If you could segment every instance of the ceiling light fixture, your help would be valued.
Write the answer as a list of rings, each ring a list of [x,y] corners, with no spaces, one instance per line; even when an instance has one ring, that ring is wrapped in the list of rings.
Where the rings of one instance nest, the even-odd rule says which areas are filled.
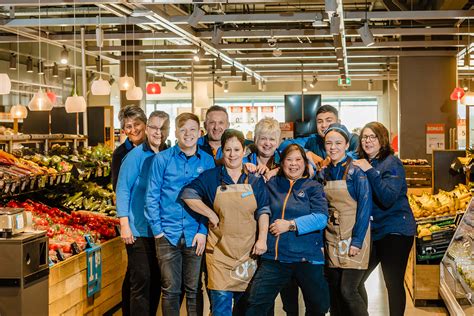
[[[330,34],[332,35],[336,35],[340,34],[341,17],[336,14],[334,14],[330,19]]]
[[[230,71],[230,75],[232,76],[236,76],[237,75],[236,68],[234,64],[232,64]]]
[[[9,65],[9,69],[12,70],[16,70],[17,68],[17,55],[13,53],[11,53],[10,58]]]
[[[307,92],[308,90],[308,86],[307,81],[303,81],[303,86],[302,90],[303,92]]]
[[[111,91],[111,87],[110,83],[102,78],[102,67],[101,50],[103,42],[103,33],[101,39],[101,43],[99,46],[99,40],[97,31],[102,31],[101,26],[101,9],[99,6],[99,17],[98,26],[96,29],[96,38],[99,49],[99,55],[96,60],[96,66],[99,73],[99,78],[93,81],[91,87],[91,93],[94,95],[110,95]]]
[[[63,46],[63,50],[61,52],[60,63],[63,64],[67,64],[68,62],[68,57],[69,53],[67,49],[66,50],[66,46]]]
[[[143,92],[141,88],[142,87],[137,87],[134,81],[134,85],[128,90],[127,89],[126,96],[127,100],[134,101],[138,101],[142,100],[143,96]],[[133,65],[132,63],[133,69],[133,78],[135,78],[135,49],[135,26],[133,23],[132,28],[132,45]]]
[[[72,78],[71,74],[71,70],[70,66],[67,66],[65,72],[65,79],[67,80],[71,80]]]
[[[224,93],[228,93],[229,89],[229,85],[228,81],[225,81],[224,86]]]
[[[314,78],[313,79],[311,83],[310,82],[310,87],[313,88],[314,88],[318,81],[318,79],[316,75],[312,77]]]
[[[211,42],[215,45],[219,45],[224,34],[223,30],[216,26],[215,24],[213,31]]]
[[[11,107],[10,112],[12,118],[15,119],[24,119],[27,117],[28,113],[27,108],[23,105],[19,104]]]
[[[55,78],[59,77],[59,68],[56,62],[53,63],[52,72],[52,76]]]
[[[27,56],[26,65],[27,70],[26,68],[26,70],[28,73],[32,73],[33,71],[33,61],[30,55],[28,58]]]
[[[375,41],[372,33],[369,27],[368,22],[365,22],[364,25],[357,30],[358,34],[360,35],[362,40],[365,45],[365,46],[369,47],[375,44]]]
[[[242,81],[246,82],[247,80],[247,74],[244,68],[244,71],[242,73]]]
[[[337,10],[337,1],[335,0],[325,0],[325,10],[328,15],[328,16],[332,16]]]
[[[167,79],[163,76],[162,75],[161,81],[161,85],[162,87],[166,87],[166,82],[167,84],[166,80]]]
[[[281,49],[277,47],[277,48],[274,49],[272,53],[273,56],[275,57],[279,57],[283,54],[282,53]]]
[[[176,87],[175,85],[175,90],[179,90],[180,89],[182,85],[180,81],[178,81]]]
[[[371,79],[368,80],[368,84],[367,88],[369,92],[370,91],[373,89],[373,80]]]
[[[252,75],[251,80],[251,84],[252,86],[256,85],[256,79],[254,75]]]
[[[124,91],[126,91],[132,87],[135,86],[135,82],[133,78],[129,77],[128,76],[127,47],[127,17],[125,17],[124,33],[125,37],[124,46],[124,52],[125,60],[124,65],[125,63],[125,69],[124,76],[120,77],[118,82],[119,90]]]
[[[220,77],[219,77],[215,79],[214,84],[218,86],[219,87],[223,87],[223,85],[221,81],[220,82]]]
[[[44,64],[42,60],[39,60],[38,63],[38,74],[40,75],[44,75]]]

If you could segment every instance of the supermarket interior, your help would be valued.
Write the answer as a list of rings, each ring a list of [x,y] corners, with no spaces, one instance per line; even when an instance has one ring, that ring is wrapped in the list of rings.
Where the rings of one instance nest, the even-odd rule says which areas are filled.
[[[465,0],[0,0],[0,316],[21,315],[300,315],[474,315],[474,75],[471,51],[474,47],[474,2]]]

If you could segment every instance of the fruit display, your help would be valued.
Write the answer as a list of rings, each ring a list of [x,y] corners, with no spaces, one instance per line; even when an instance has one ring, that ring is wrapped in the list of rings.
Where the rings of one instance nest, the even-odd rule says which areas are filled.
[[[425,192],[420,196],[410,194],[408,198],[415,218],[416,219],[428,218],[440,216],[452,216],[456,215],[457,211],[464,212],[468,204],[472,197],[472,194],[467,186],[460,184],[455,187],[455,189],[449,192],[440,190],[438,194],[434,195]]]
[[[431,237],[433,234],[438,233],[438,234],[443,232],[450,231],[455,232],[453,231],[457,228],[455,224],[453,224],[452,220],[448,220],[448,221],[439,222],[435,223],[431,223],[421,224],[417,225],[417,237],[420,238],[424,238]]]
[[[84,210],[101,213],[110,216],[116,216],[116,208],[114,204],[115,198],[115,194],[111,184],[108,184],[105,188],[94,182],[89,182],[73,180],[68,184],[44,194],[44,197],[56,205],[67,210]]]
[[[77,249],[80,251],[84,250],[86,246],[84,235],[89,234],[98,242],[102,242],[108,240],[117,236],[115,229],[115,225],[119,224],[118,219],[112,218],[95,213],[82,211],[67,213],[56,208],[47,206],[47,205],[30,200],[20,202],[13,200],[6,204],[6,207],[21,208],[32,213],[33,221],[33,228],[39,230],[45,230],[49,239],[49,243],[50,257],[54,262],[58,260],[58,250],[60,250],[60,255],[65,257],[62,259],[72,256],[74,248],[73,244],[77,245]]]

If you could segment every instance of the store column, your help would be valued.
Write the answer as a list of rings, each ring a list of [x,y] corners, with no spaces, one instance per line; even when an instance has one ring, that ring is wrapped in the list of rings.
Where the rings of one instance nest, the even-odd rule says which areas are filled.
[[[449,99],[450,95],[456,84],[456,56],[447,56],[437,57],[399,57],[399,126],[400,158],[432,159],[426,152],[426,123],[438,123],[445,124],[445,138],[446,150],[449,145],[449,129],[456,127],[456,102]]]

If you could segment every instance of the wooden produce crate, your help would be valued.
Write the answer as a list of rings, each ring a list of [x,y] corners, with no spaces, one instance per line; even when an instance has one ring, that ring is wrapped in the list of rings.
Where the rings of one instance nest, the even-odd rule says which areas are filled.
[[[415,242],[410,253],[405,274],[405,282],[406,286],[415,306],[424,305],[425,301],[440,300],[439,289],[440,280],[439,277],[439,270],[440,272],[439,264],[417,264],[416,259],[416,246]]]
[[[405,172],[406,174],[406,178],[407,184],[409,188],[414,187],[432,187],[432,167],[428,165],[404,165]]]
[[[102,284],[101,291],[97,293],[92,297],[87,298],[87,272],[86,253],[83,252],[63,262],[56,264],[50,269],[49,282],[49,315],[102,315],[121,302],[121,288],[126,269],[127,261],[126,251],[123,243],[119,236],[118,237],[101,244],[102,268]]]

